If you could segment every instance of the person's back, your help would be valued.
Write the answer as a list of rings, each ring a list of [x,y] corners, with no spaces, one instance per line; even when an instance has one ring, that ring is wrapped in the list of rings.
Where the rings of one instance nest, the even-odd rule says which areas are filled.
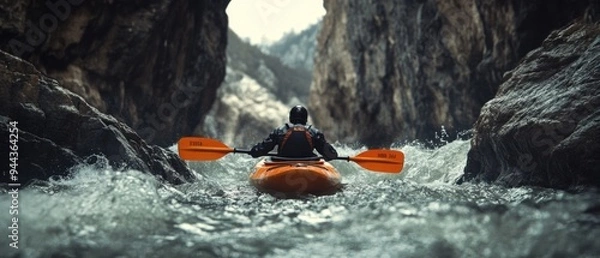
[[[330,160],[338,156],[337,152],[325,139],[324,135],[316,128],[311,125],[307,125],[308,112],[303,106],[295,106],[290,111],[289,120],[290,122],[276,129],[262,142],[255,145],[251,150],[252,157],[258,157],[266,154],[270,151],[277,145],[278,156],[292,158],[316,157],[313,151],[314,148],[322,155],[325,160]]]

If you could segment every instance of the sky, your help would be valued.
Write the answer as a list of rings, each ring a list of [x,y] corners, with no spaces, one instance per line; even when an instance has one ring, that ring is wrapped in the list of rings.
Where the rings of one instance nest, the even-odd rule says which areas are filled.
[[[252,44],[268,44],[278,40],[286,33],[291,32],[299,32],[314,24],[324,16],[323,0],[231,0],[226,10],[229,20],[229,27],[239,36],[243,39],[249,39]]]

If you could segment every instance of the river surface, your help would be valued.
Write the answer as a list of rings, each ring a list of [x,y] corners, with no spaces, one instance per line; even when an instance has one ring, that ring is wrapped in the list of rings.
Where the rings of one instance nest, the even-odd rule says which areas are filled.
[[[99,163],[73,168],[73,178],[37,182],[19,191],[19,250],[9,247],[10,205],[11,199],[5,189],[0,198],[0,221],[2,225],[1,257],[600,257],[600,194],[594,190],[581,190],[574,192],[527,187],[509,188],[485,184],[454,185],[454,181],[460,176],[465,165],[469,142],[458,140],[434,150],[411,145],[400,147],[406,154],[405,169],[398,176],[367,171],[352,163],[344,161],[331,161],[343,175],[344,190],[333,195],[292,199],[283,199],[267,194],[257,193],[247,180],[250,169],[257,161],[244,154],[230,154],[216,162],[190,163],[202,179],[179,186],[168,186],[139,171],[120,171]],[[340,155],[354,155],[363,150],[338,145]]]

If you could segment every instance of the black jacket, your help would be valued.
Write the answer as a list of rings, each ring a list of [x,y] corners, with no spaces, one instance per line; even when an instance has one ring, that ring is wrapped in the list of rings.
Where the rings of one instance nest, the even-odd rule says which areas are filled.
[[[304,125],[298,124],[294,125],[288,123],[272,131],[267,138],[253,147],[250,154],[254,157],[262,156],[266,154],[270,151],[277,145],[278,156],[285,157],[299,158],[300,157],[316,157],[313,151],[314,148],[322,155],[325,160],[330,160],[338,156],[337,151],[326,140],[323,134],[317,129],[311,125]]]

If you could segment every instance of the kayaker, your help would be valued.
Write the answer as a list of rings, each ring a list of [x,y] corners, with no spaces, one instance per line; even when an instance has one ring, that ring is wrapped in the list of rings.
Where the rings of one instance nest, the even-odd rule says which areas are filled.
[[[318,157],[313,151],[315,148],[323,157],[327,161],[337,157],[337,152],[332,145],[327,142],[323,134],[316,128],[311,125],[307,125],[308,112],[306,108],[298,104],[290,110],[289,117],[289,122],[271,132],[268,137],[261,142],[257,144],[251,149],[250,154],[255,158],[265,155],[277,145],[278,147],[277,152],[279,157],[295,158]]]

